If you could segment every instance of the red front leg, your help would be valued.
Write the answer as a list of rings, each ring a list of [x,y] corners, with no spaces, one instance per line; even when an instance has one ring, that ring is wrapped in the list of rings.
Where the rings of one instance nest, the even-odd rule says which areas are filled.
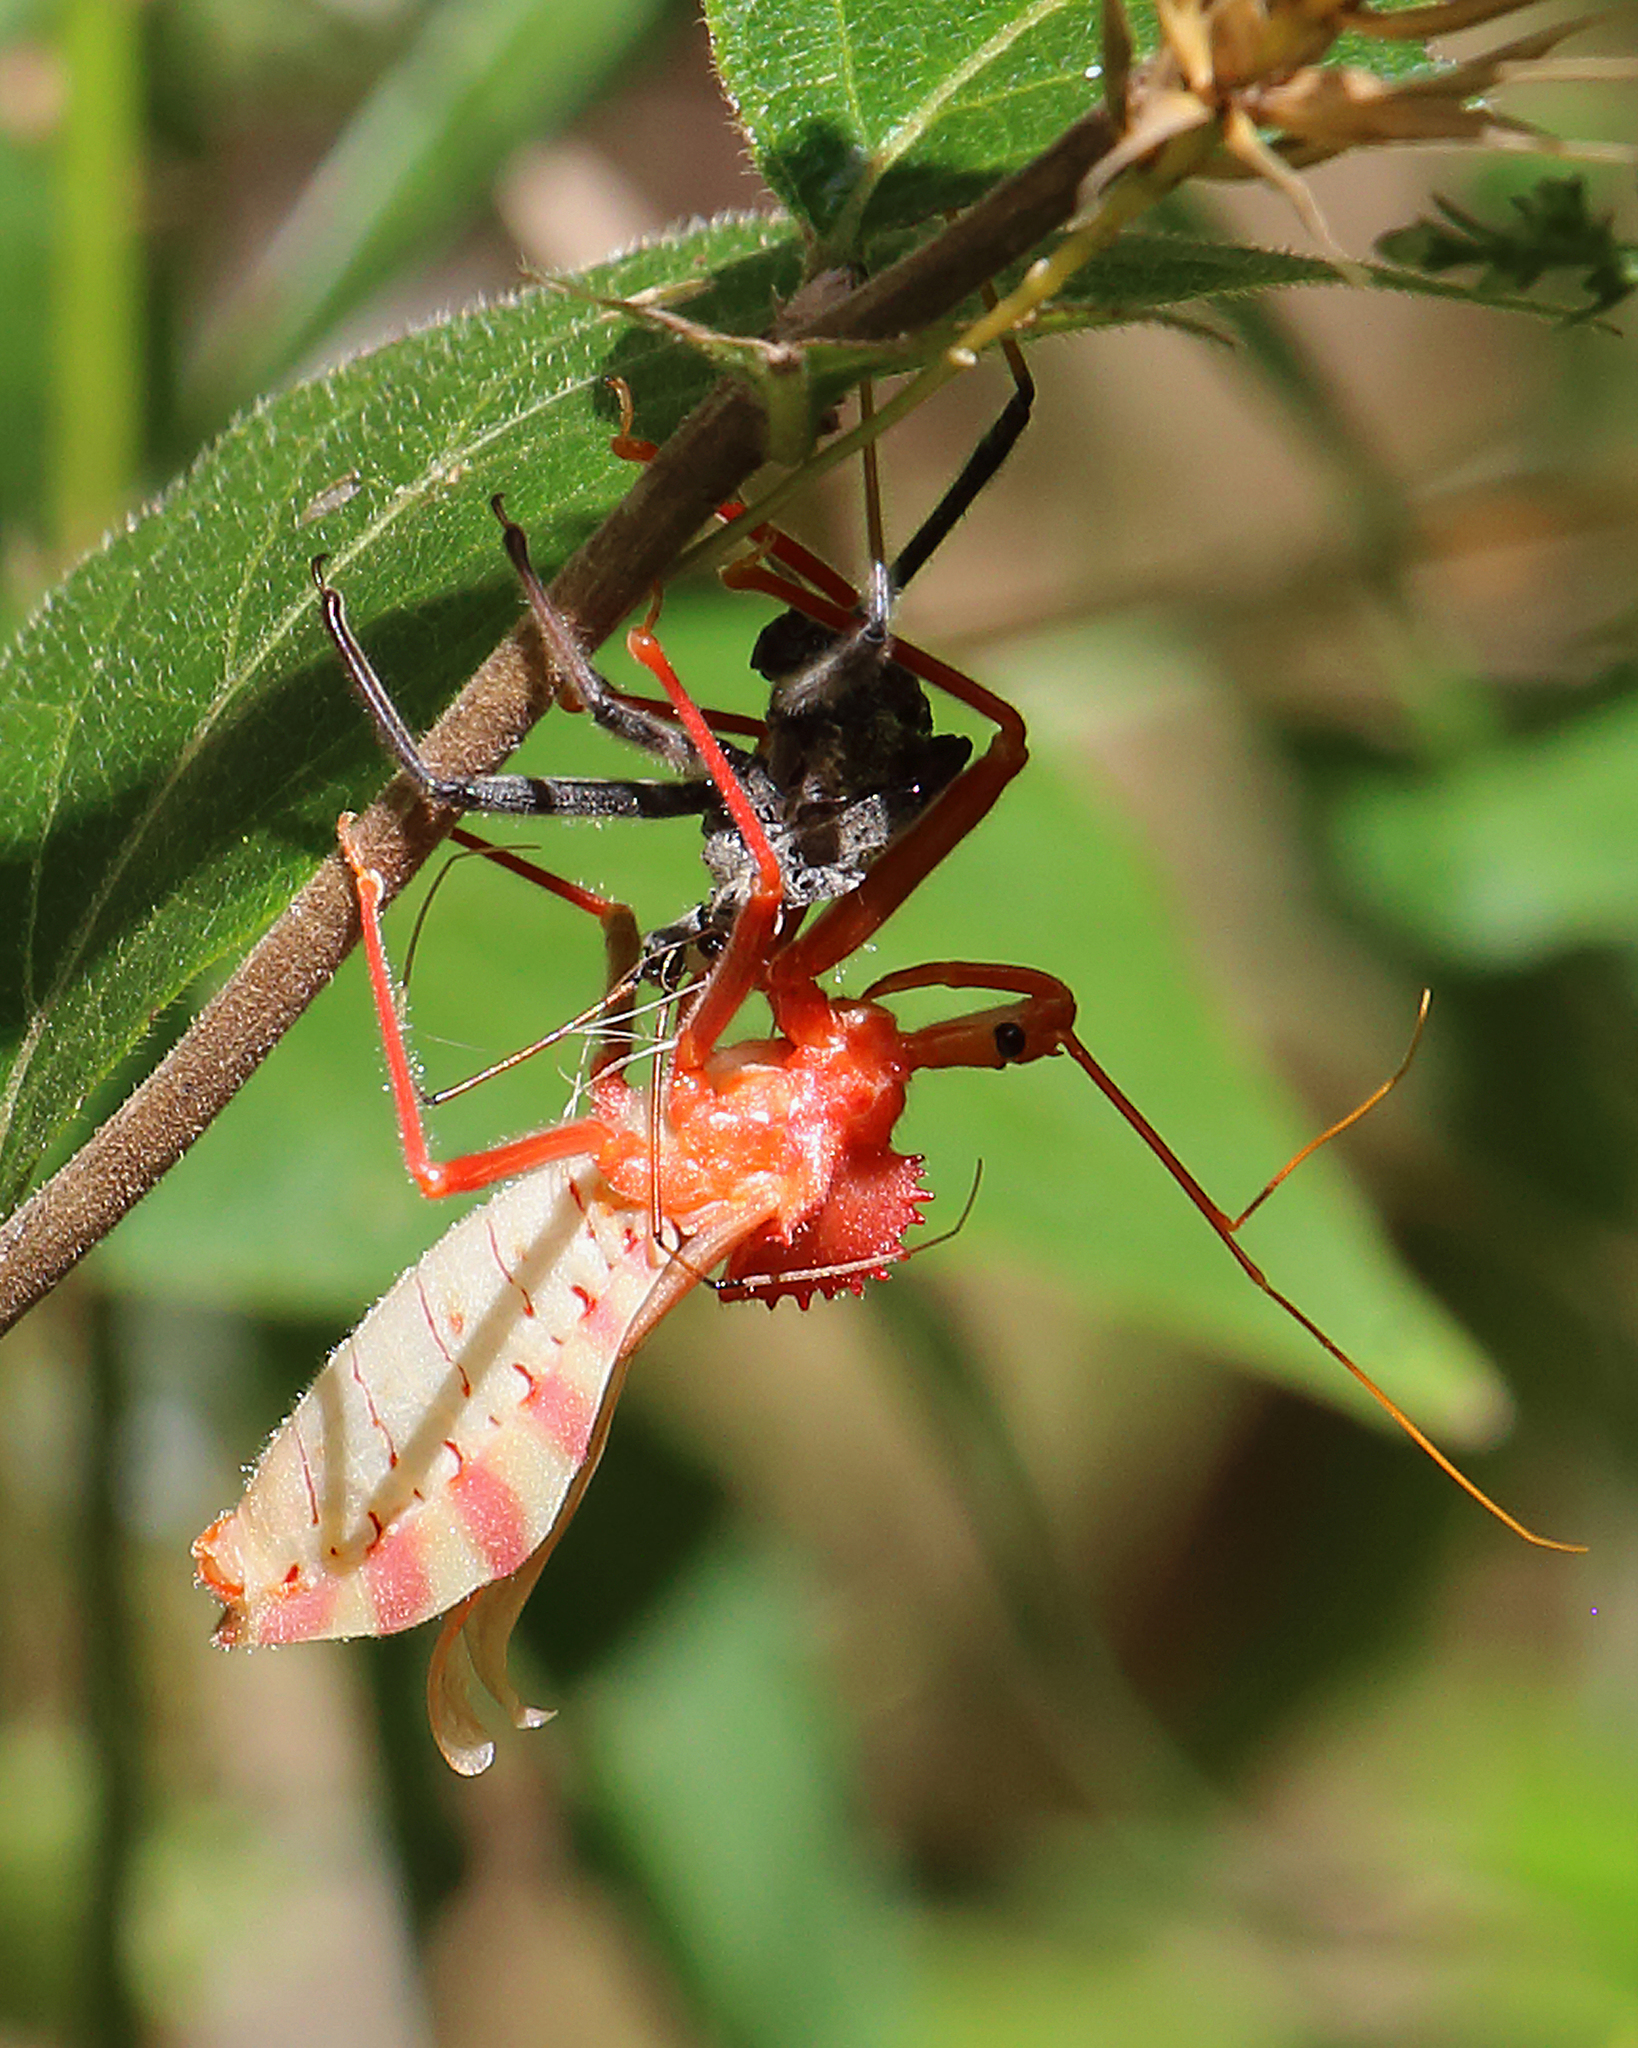
[[[649,622],[628,632],[628,650],[660,681],[757,867],[758,885],[736,917],[730,938],[686,1021],[677,1048],[677,1061],[683,1067],[700,1064],[710,1052],[747,997],[760,985],[784,898],[784,879],[760,820],[699,711],[677,676]]]

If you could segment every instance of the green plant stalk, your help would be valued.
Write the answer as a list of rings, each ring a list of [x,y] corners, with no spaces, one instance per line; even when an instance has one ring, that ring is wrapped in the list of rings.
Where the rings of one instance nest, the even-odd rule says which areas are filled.
[[[97,1802],[92,1858],[85,1902],[74,2040],[79,2048],[137,2048],[142,2029],[122,1944],[129,1921],[132,1866],[138,1823],[138,1734],[141,1724],[132,1659],[133,1618],[127,1594],[128,1553],[120,1504],[120,1478],[126,1459],[129,1400],[117,1312],[110,1298],[96,1294],[85,1306],[89,1409],[85,1456],[82,1529],[83,1647],[87,1718],[95,1762]]]
[[[53,299],[51,478],[54,538],[66,554],[91,546],[121,509],[137,476],[142,378],[140,213],[143,182],[141,9],[134,0],[65,0],[61,43],[69,90],[58,159],[58,227]]]

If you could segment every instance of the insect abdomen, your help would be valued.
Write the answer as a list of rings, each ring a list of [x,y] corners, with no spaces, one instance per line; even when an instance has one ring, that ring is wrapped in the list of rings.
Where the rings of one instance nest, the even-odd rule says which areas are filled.
[[[442,1611],[473,1590],[516,1569],[549,1533],[587,1453],[608,1383],[634,1319],[663,1267],[642,1213],[613,1200],[595,1167],[544,1165],[460,1221],[401,1278],[337,1350],[265,1450],[238,1508],[214,1523],[194,1547],[202,1578],[225,1603],[217,1638],[228,1645],[394,1632]]]

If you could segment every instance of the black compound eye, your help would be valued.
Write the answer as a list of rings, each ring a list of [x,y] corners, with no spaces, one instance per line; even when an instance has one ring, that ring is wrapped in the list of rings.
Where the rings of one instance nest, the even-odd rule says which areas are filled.
[[[1010,1020],[996,1026],[994,1035],[997,1052],[1004,1061],[1012,1062],[1022,1058],[1027,1048],[1027,1035],[1022,1025]]]

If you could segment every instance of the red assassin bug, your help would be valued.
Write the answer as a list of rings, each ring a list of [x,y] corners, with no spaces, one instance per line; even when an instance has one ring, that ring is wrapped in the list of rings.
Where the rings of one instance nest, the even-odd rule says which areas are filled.
[[[1075,999],[1059,979],[1036,968],[944,960],[884,975],[854,1000],[827,995],[819,979],[855,954],[988,812],[1025,760],[1025,726],[1014,708],[924,651],[891,642],[891,658],[992,721],[995,736],[804,930],[792,932],[786,875],[746,790],[646,624],[630,634],[631,651],[655,675],[747,854],[754,878],[707,973],[690,984],[675,1050],[649,1090],[626,1079],[614,1038],[642,955],[627,909],[544,874],[558,895],[603,920],[612,961],[607,1026],[594,1060],[588,1114],[449,1162],[430,1157],[380,927],[384,887],[341,822],[341,845],[357,880],[367,956],[407,1167],[429,1196],[512,1184],[456,1226],[398,1282],[335,1354],[267,1449],[240,1504],[194,1546],[202,1578],[224,1603],[217,1639],[228,1645],[390,1632],[445,1612],[428,1682],[433,1733],[457,1770],[481,1771],[493,1753],[468,1701],[468,1663],[520,1726],[540,1721],[507,1680],[505,1648],[518,1612],[595,1469],[630,1358],[649,1329],[697,1282],[724,1268],[723,1293],[774,1301],[856,1289],[900,1259],[926,1199],[918,1159],[894,1151],[891,1138],[913,1074],[938,1067],[1004,1068],[1066,1053],[1143,1139],[1251,1280],[1357,1379],[1448,1475],[1529,1543],[1575,1550],[1533,1534],[1482,1493],[1242,1250],[1237,1218],[1220,1209],[1074,1033]],[[943,1022],[906,1031],[885,1004],[895,994],[927,988],[980,991],[1001,1000]],[[852,590],[817,564],[833,598],[762,567],[757,584],[842,632],[853,630]],[[726,1046],[723,1035],[752,993],[767,998],[775,1035]]]

